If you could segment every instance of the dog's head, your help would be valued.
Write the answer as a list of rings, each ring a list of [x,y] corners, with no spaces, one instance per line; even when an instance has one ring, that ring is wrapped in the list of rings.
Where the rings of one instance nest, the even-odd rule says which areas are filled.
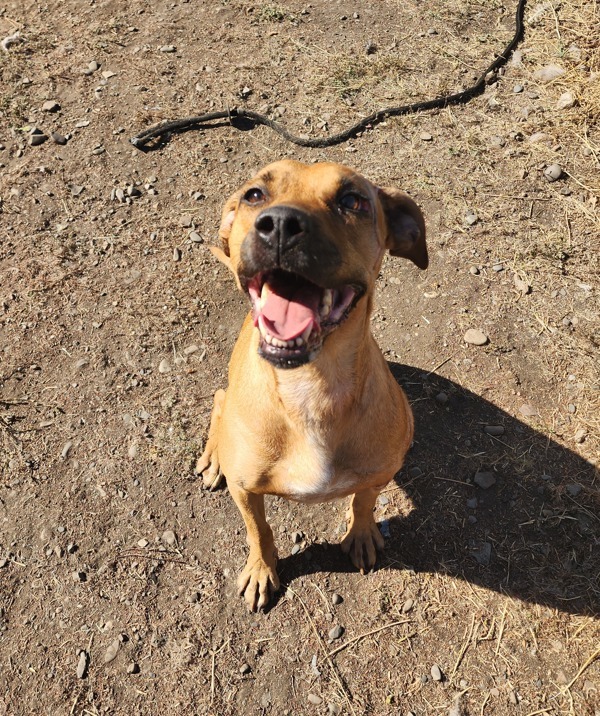
[[[292,160],[283,160],[267,166],[232,196],[224,207],[220,231],[222,249],[212,248],[213,253],[231,269],[239,286],[251,299],[254,322],[260,333],[259,353],[280,369],[296,367],[314,359],[325,340],[354,310],[364,297],[371,296],[385,250],[393,255],[407,258],[424,270],[428,264],[424,220],[420,209],[408,195],[395,189],[379,188],[346,166],[330,163],[306,165]]]

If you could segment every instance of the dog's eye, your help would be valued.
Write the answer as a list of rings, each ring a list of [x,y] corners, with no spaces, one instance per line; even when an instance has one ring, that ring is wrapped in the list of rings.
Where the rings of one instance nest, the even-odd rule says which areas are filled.
[[[350,192],[345,194],[340,198],[339,203],[340,207],[345,210],[357,213],[368,213],[370,210],[370,202],[362,196],[354,192]]]
[[[243,197],[243,200],[247,203],[251,205],[256,205],[261,203],[265,201],[265,196],[262,190],[257,187],[253,187],[246,192]]]

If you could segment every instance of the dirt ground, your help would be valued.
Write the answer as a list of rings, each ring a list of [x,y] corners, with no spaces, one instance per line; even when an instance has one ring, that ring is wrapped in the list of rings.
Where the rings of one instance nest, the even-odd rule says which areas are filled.
[[[466,106],[390,120],[345,145],[326,150],[298,149],[263,127],[241,133],[229,126],[180,134],[150,152],[138,151],[127,140],[158,121],[239,105],[267,113],[294,131],[314,136],[340,130],[377,108],[436,96],[469,85],[513,35],[514,0],[246,2],[72,0],[44,3],[8,0],[0,7],[0,37],[21,33],[0,57],[0,714],[391,714],[600,716],[600,696],[599,324],[600,186],[600,16],[596,0],[528,2],[525,39],[501,76]],[[385,259],[372,329],[416,413],[416,438],[405,468],[380,497],[375,514],[388,544],[374,573],[361,577],[336,547],[345,524],[345,504],[302,506],[271,498],[267,510],[279,544],[282,591],[267,614],[249,614],[233,586],[247,554],[242,522],[227,492],[203,493],[191,469],[207,435],[212,393],[225,385],[227,360],[248,305],[206,247],[215,241],[221,205],[233,190],[265,163],[284,157],[347,162],[375,181],[409,190],[426,212],[431,263],[426,273],[398,259]],[[484,347],[464,342],[470,327],[490,338]],[[494,484],[485,490],[474,481],[477,472],[490,473]],[[553,163],[563,171],[557,182],[544,177]],[[31,147],[33,126],[50,138]]]

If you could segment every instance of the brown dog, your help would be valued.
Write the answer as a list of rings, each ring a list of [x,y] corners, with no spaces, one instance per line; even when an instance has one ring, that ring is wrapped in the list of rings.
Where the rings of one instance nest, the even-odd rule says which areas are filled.
[[[413,200],[399,190],[379,188],[345,166],[327,163],[307,165],[287,160],[269,165],[230,198],[224,208],[220,232],[223,248],[212,251],[233,273],[240,289],[249,295],[252,306],[233,351],[229,369],[229,387],[215,394],[208,441],[196,468],[206,487],[215,488],[224,473],[232,496],[244,518],[250,552],[237,584],[251,610],[263,608],[279,585],[273,534],[265,518],[264,494],[273,494],[304,502],[326,501],[352,494],[349,528],[340,546],[363,573],[371,569],[384,542],[372,515],[377,495],[401,467],[413,436],[413,418],[407,399],[390,372],[369,328],[374,288],[385,250],[409,259],[424,270],[428,264],[423,215]]]

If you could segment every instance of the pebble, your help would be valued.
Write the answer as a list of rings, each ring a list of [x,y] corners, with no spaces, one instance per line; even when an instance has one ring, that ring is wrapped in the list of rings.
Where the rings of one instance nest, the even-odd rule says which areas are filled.
[[[492,546],[490,542],[484,542],[479,545],[481,546],[471,550],[471,554],[478,563],[483,566],[488,566],[491,558]]]
[[[558,65],[554,64],[550,64],[534,72],[533,77],[537,80],[546,83],[554,80],[561,76],[565,73],[565,69]]]
[[[522,93],[524,89],[523,85],[519,84],[515,84],[513,88],[513,93],[517,94]]]
[[[574,441],[579,444],[583,443],[585,440],[587,436],[587,431],[583,428],[579,428],[576,432],[574,437]]]
[[[514,274],[513,279],[514,284],[516,289],[523,295],[528,295],[531,291],[531,287],[526,281],[522,279],[516,274]]]
[[[177,538],[173,530],[165,530],[163,533],[161,538],[162,542],[169,546],[175,546],[177,542]]]
[[[294,544],[291,550],[291,554],[294,555],[298,554],[301,548],[299,544]]]
[[[344,627],[340,626],[341,625],[337,625],[331,629],[328,634],[329,638],[329,639],[334,640],[341,638],[345,631]]]
[[[338,704],[332,703],[328,703],[328,716],[339,716],[339,713],[340,715],[342,710],[341,708]]]
[[[569,91],[567,91],[560,95],[556,106],[558,110],[563,110],[571,108],[575,105],[576,101],[574,94]]]
[[[251,668],[249,664],[248,663],[244,663],[239,667],[239,672],[243,675],[245,675],[251,672]]]
[[[188,603],[193,604],[199,603],[201,600],[201,593],[197,591],[196,591],[189,594],[187,599]]]
[[[492,472],[485,471],[478,471],[474,477],[474,483],[482,489],[486,490],[496,484],[496,479]]]
[[[509,700],[510,704],[514,706],[518,705],[518,698],[516,692],[512,689],[509,693]]]
[[[467,508],[472,509],[476,509],[478,504],[478,501],[476,497],[472,497],[474,498],[469,498],[466,502],[466,504]]]
[[[85,187],[80,185],[71,185],[70,189],[71,195],[76,196],[78,196],[84,191]]]
[[[193,225],[193,220],[191,216],[185,215],[187,216],[183,216],[179,219],[179,223],[182,228],[191,228]]]
[[[537,409],[533,406],[529,404],[524,404],[519,407],[519,412],[526,417],[533,417],[538,415]]]
[[[104,146],[100,145],[98,146],[97,146],[92,150],[91,154],[95,156],[99,156],[105,152],[105,150]]]
[[[57,132],[51,132],[51,137],[54,142],[59,145],[66,145],[68,140],[65,136]]]
[[[160,53],[161,52],[166,53],[172,53],[176,52],[176,47],[173,45],[164,45],[159,48]]]
[[[44,143],[49,137],[39,129],[35,128],[31,130],[29,135],[28,142],[30,146],[38,146]]]
[[[120,647],[120,643],[119,639],[115,639],[109,646],[106,650],[103,659],[104,664],[107,664],[113,661],[116,657]]]
[[[480,272],[477,266],[471,266],[469,269],[470,274],[473,275],[479,275]]]
[[[422,471],[420,467],[416,466],[412,466],[408,471],[408,473],[409,477],[414,478],[418,477],[422,475]]]
[[[59,111],[61,109],[61,105],[57,101],[53,100],[48,100],[43,103],[42,107],[42,111],[52,113]]]
[[[468,226],[472,226],[478,222],[478,216],[475,212],[471,211],[468,211],[465,216],[464,221],[465,225]]]
[[[63,447],[63,448],[61,452],[61,457],[63,460],[67,458],[73,444],[72,441],[67,441]]]
[[[138,198],[142,196],[142,192],[135,186],[133,185],[129,185],[126,190],[127,195],[130,197],[134,198]]]
[[[181,251],[177,246],[173,250],[173,260],[174,262],[178,262],[180,261],[182,256]]]
[[[420,138],[421,140],[426,142],[430,142],[433,140],[433,136],[430,133],[424,132],[420,134]]]
[[[377,47],[376,43],[370,40],[366,43],[365,50],[366,54],[369,55],[373,54],[377,51]]]
[[[148,546],[149,542],[147,539],[143,538],[141,538],[137,543],[138,547],[142,548],[142,549]]]
[[[406,599],[402,606],[401,611],[404,615],[411,611],[414,605],[414,600],[410,598]]]
[[[82,583],[87,581],[87,574],[83,571],[77,571],[72,573],[72,577],[73,581]]]
[[[171,371],[171,367],[167,359],[166,358],[162,360],[161,361],[158,368],[158,369],[160,373],[167,373]]]
[[[203,243],[203,238],[196,231],[192,231],[189,235],[189,239],[194,243]]]
[[[388,497],[384,495],[380,495],[378,499],[378,502],[380,506],[386,506],[388,503],[389,505],[389,499]]]
[[[436,664],[434,664],[431,668],[430,672],[432,677],[435,681],[441,681],[443,677],[442,671],[441,671],[440,667]]]
[[[322,702],[322,698],[315,694],[311,693],[308,696],[308,700],[311,704],[316,705],[320,705]]]
[[[130,662],[127,667],[127,673],[130,674],[137,674],[141,671],[139,665],[135,662]]]
[[[469,344],[478,346],[482,346],[488,343],[489,339],[484,333],[477,329],[468,329],[464,336],[464,341]]]
[[[492,267],[492,270],[497,273],[501,272],[505,269],[504,268],[503,264],[499,263],[498,264],[494,264]]]
[[[296,531],[292,533],[291,537],[293,544],[297,544],[301,542],[303,538],[303,533],[300,531]]]
[[[563,170],[560,165],[555,163],[550,165],[546,167],[544,171],[544,175],[548,182],[553,182],[559,180],[563,174]]]
[[[337,593],[333,593],[331,598],[332,600],[332,604],[334,605],[338,605],[342,603],[344,601],[342,596],[341,595]]]
[[[442,391],[435,396],[436,403],[437,402],[441,404],[446,404],[448,401],[448,395],[447,393]]]
[[[496,437],[502,436],[504,434],[505,430],[504,426],[500,425],[486,425],[484,428],[484,432],[489,435]]]
[[[86,677],[88,666],[89,660],[88,655],[86,651],[82,650],[79,655],[78,665],[76,671],[77,678],[82,679]]]

